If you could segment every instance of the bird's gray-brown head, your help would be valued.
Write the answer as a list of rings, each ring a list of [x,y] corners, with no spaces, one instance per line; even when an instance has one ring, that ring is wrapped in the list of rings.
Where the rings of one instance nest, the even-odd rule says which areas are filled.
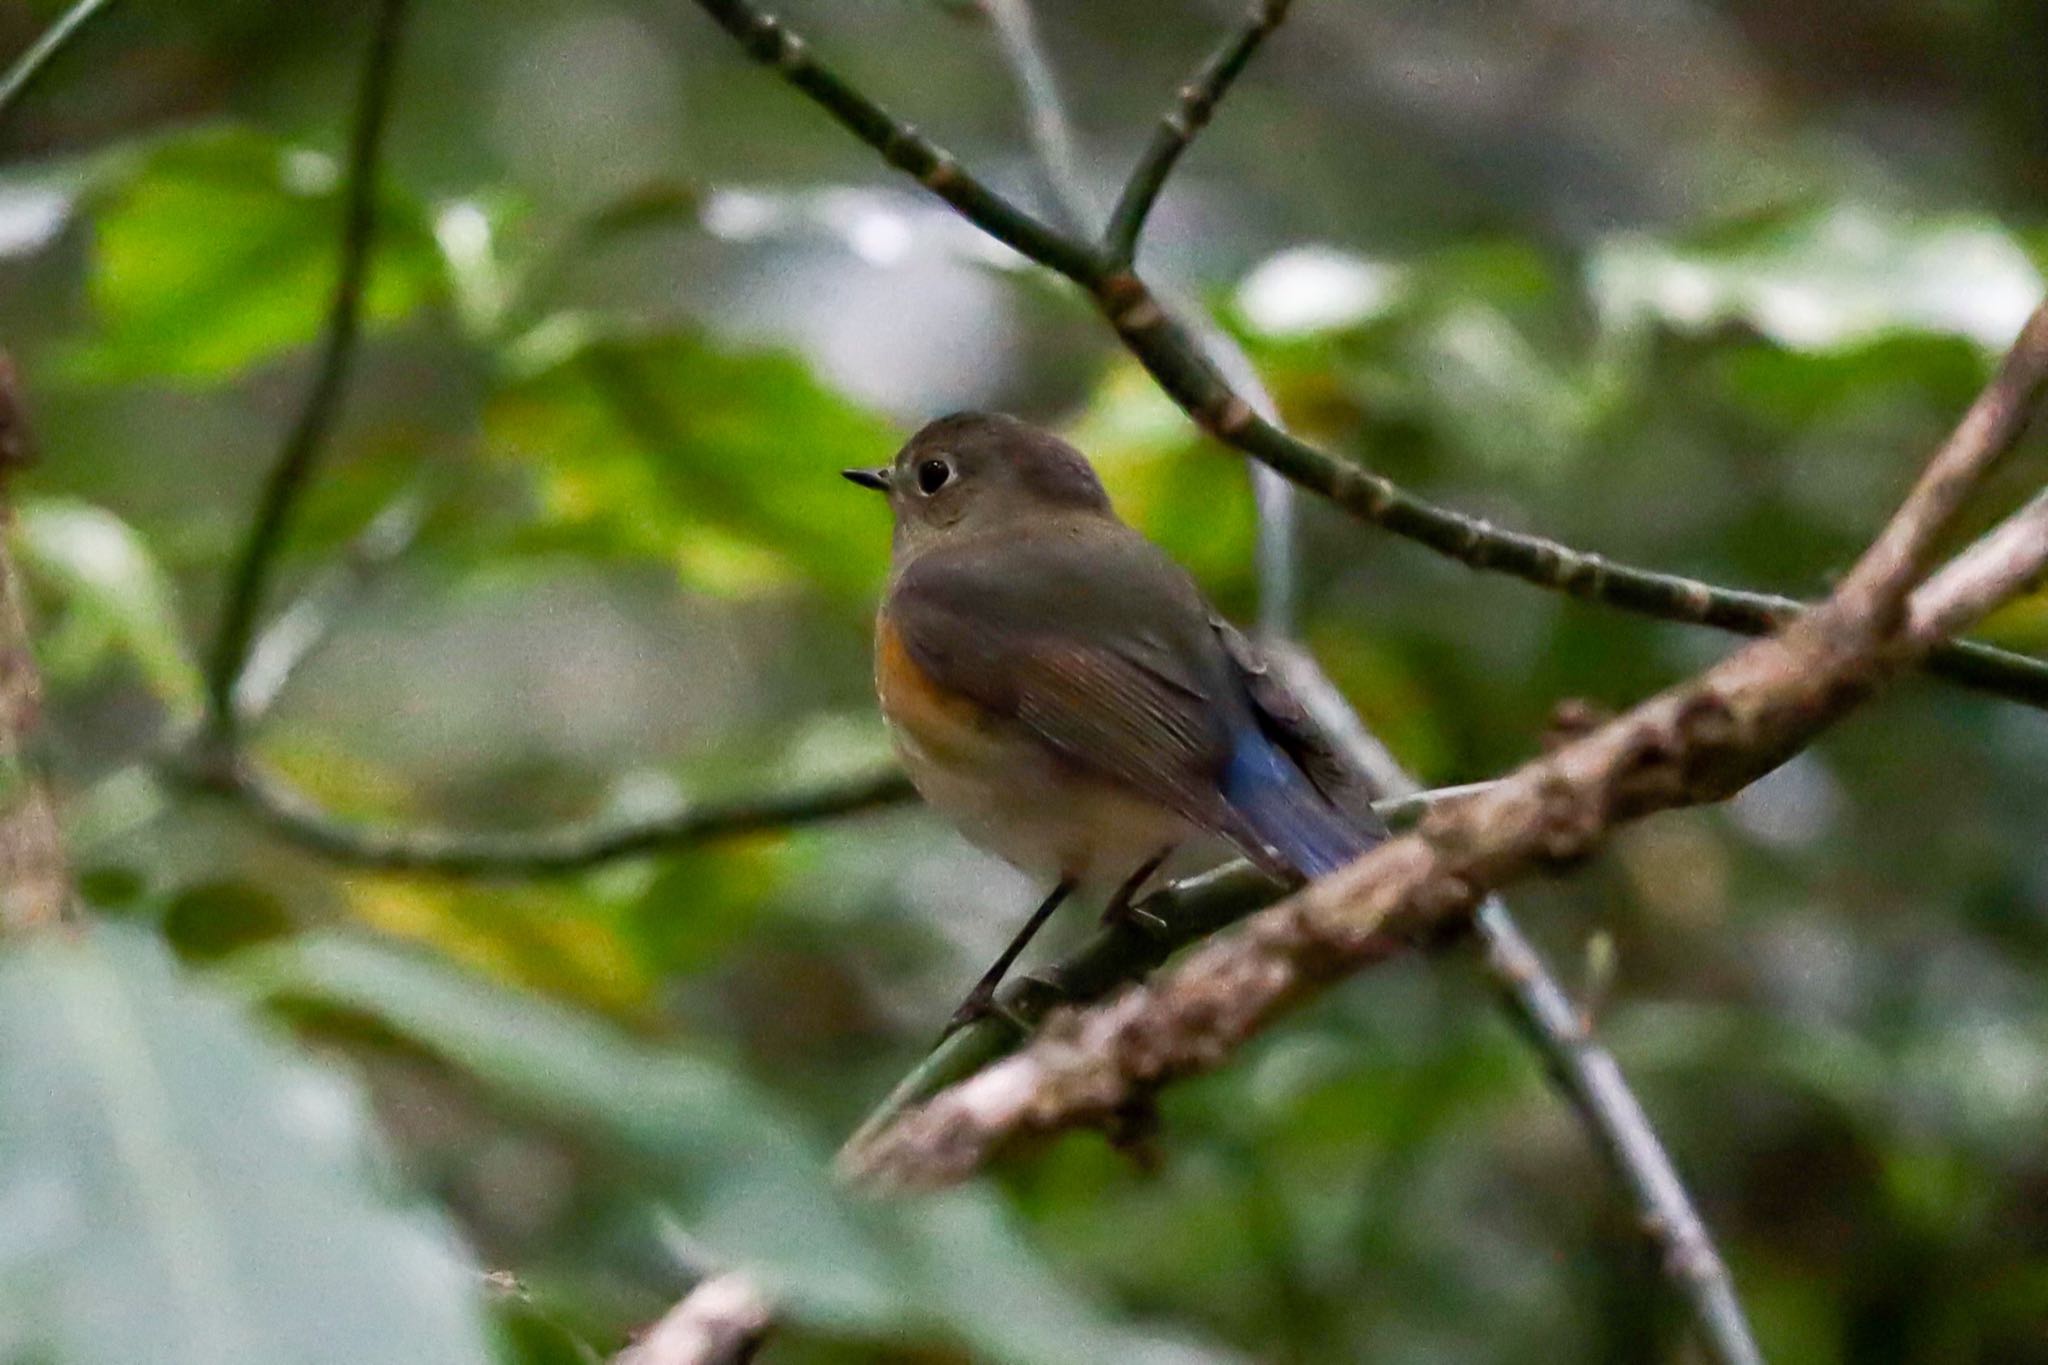
[[[900,559],[940,542],[1025,526],[1042,520],[1114,515],[1108,498],[1092,467],[1077,450],[1052,434],[1008,415],[964,412],[936,419],[914,434],[887,467],[844,470],[844,478],[888,495],[895,521],[895,547]]]

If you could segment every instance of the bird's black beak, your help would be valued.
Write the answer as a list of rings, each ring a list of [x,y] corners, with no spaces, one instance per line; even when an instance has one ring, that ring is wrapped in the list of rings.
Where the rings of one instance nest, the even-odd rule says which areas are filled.
[[[887,492],[890,487],[889,469],[885,468],[849,468],[841,471],[844,478],[860,486],[877,491]]]

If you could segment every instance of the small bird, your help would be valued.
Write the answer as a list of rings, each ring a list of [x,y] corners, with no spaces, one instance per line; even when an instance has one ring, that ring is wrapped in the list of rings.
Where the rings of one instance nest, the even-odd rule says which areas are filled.
[[[947,1031],[991,1010],[996,986],[1033,935],[1070,894],[1109,892],[1105,919],[1126,914],[1147,880],[1177,848],[1203,837],[1219,838],[1283,882],[1317,877],[1348,863],[1385,837],[1358,772],[1342,761],[1244,636],[1215,614],[1184,569],[1118,517],[1088,460],[1055,435],[1008,416],[968,412],[940,418],[916,432],[888,467],[843,470],[844,478],[887,495],[894,517],[892,568],[875,632],[876,690],[897,750],[919,794],[973,842],[1053,889],[956,1012]]]

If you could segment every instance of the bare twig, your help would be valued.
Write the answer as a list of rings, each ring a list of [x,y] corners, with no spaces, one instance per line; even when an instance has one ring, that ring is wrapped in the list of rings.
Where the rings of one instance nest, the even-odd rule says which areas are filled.
[[[1098,245],[1057,232],[978,180],[955,158],[832,72],[785,26],[745,0],[695,0],[699,7],[742,43],[749,56],[775,70],[889,163],[917,179],[979,228],[1083,288],[1116,329],[1127,347],[1192,419],[1234,448],[1364,520],[1477,569],[1507,574],[1546,589],[1663,619],[1756,636],[1770,634],[1804,605],[1791,598],[1729,588],[1617,562],[1545,538],[1504,529],[1426,500],[1375,474],[1303,442],[1263,418],[1203,354],[1190,333],[1136,273],[1121,269]],[[1982,644],[1945,644],[1928,655],[1924,666],[1940,677],[2030,705],[2048,709],[2048,663]]]
[[[1474,918],[1486,972],[1498,985],[1533,1047],[1543,1056],[1554,1081],[1578,1109],[1584,1125],[1627,1188],[1643,1233],[1657,1249],[1661,1270],[1688,1302],[1713,1360],[1722,1365],[1760,1365],[1762,1356],[1730,1275],[1672,1161],[1612,1054],[1593,1037],[1581,1013],[1557,982],[1496,894],[1482,900]]]
[[[1006,63],[1016,79],[1022,94],[1030,140],[1048,189],[1069,230],[1086,232],[1094,214],[1081,173],[1077,143],[1060,94],[1056,75],[1037,38],[1034,14],[1029,0],[978,0],[977,8],[988,19]]]
[[[374,32],[361,79],[348,158],[339,270],[311,386],[269,474],[250,530],[233,573],[207,675],[208,739],[227,750],[239,737],[240,719],[235,703],[236,681],[244,666],[275,560],[340,409],[359,334],[362,295],[368,280],[376,227],[377,173],[384,130],[387,125],[406,0],[378,0]]]
[[[1716,1365],[1755,1365],[1763,1359],[1730,1276],[1680,1176],[1614,1057],[1593,1037],[1586,1009],[1575,1006],[1516,922],[1504,898],[1490,894],[1481,901],[1472,921],[1481,964],[1517,1027],[1542,1060],[1550,1079],[1577,1111],[1589,1135],[1624,1184],[1642,1230],[1658,1251],[1661,1270],[1691,1307],[1704,1343]],[[1411,790],[1414,782],[1370,732],[1304,650],[1268,647],[1269,653],[1317,723],[1383,790]]]
[[[1981,618],[1995,605],[2041,586],[2048,571],[2048,491],[2044,491],[1936,574],[1911,598],[1908,630],[1916,641],[1927,642],[1945,638],[1961,628],[1960,623]]]
[[[58,825],[36,762],[33,736],[40,712],[41,688],[26,618],[22,584],[4,535],[0,534],[0,935],[46,929],[70,921],[76,912],[73,885]],[[0,353],[0,532],[11,530],[12,508],[7,496],[12,475],[32,459],[32,449],[12,360]]]
[[[451,875],[541,876],[571,873],[617,858],[656,853],[858,813],[906,800],[913,794],[907,780],[892,767],[800,790],[690,806],[646,819],[609,821],[514,833],[448,831],[355,821],[335,816],[295,790],[261,775],[247,761],[220,762],[203,752],[178,774],[204,790],[232,798],[235,806],[292,843],[351,866]]]
[[[1155,984],[1133,989],[1106,1005],[1056,1016],[1030,1047],[952,1088],[872,1138],[852,1163],[859,1173],[880,1181],[924,1185],[957,1179],[1018,1138],[1112,1118],[1168,1080],[1212,1068],[1277,1015],[1330,983],[1469,914],[1486,893],[1522,876],[1590,856],[1611,828],[1659,810],[1722,799],[1784,761],[1926,648],[1899,628],[1913,609],[1896,601],[1924,569],[1924,542],[1952,517],[1961,496],[2017,439],[2019,424],[1984,422],[1978,416],[2010,395],[2037,394],[2048,373],[2048,328],[2030,326],[1972,415],[1929,467],[1944,477],[1922,480],[1845,580],[1841,593],[1798,617],[1781,634],[1750,644],[1696,678],[1661,694],[1467,800],[1438,808],[1418,833],[1399,837],[1204,945]],[[2003,572],[2002,563],[1979,563],[1984,578]]]
[[[1291,0],[1254,0],[1239,28],[1178,91],[1175,105],[1161,120],[1151,142],[1122,189],[1104,234],[1103,249],[1113,267],[1126,268],[1133,262],[1146,220],[1177,162],[1209,120],[1215,108],[1266,37],[1284,21]]]
[[[0,77],[0,121],[5,118],[36,81],[52,59],[62,51],[83,29],[88,23],[111,5],[113,0],[78,0],[45,31]]]
[[[725,1273],[701,1282],[631,1345],[612,1357],[612,1365],[748,1365],[773,1327],[772,1307],[761,1291],[741,1273]]]
[[[910,176],[999,241],[1072,279],[1094,281],[1104,272],[1094,249],[1061,233],[985,185],[961,166],[957,159],[896,118],[811,56],[808,45],[777,19],[744,0],[697,0],[698,6],[739,42],[750,57],[771,69],[830,113],[842,126],[881,155],[885,162]]]
[[[268,713],[297,670],[329,641],[338,619],[381,571],[406,553],[417,537],[426,519],[426,501],[416,490],[402,495],[379,512],[345,550],[343,556],[254,639],[234,686],[234,703],[243,733],[250,731]]]
[[[2034,310],[1992,377],[1943,446],[1928,463],[1902,507],[1833,595],[1847,613],[1890,633],[1905,608],[1908,592],[1926,577],[1940,543],[1985,475],[2009,453],[2025,432],[2048,385],[2048,305]]]
[[[1001,51],[1017,85],[1037,162],[1069,225],[1085,232],[1093,212],[1079,172],[1075,138],[1054,70],[1037,38],[1030,0],[980,0],[996,30]],[[1282,637],[1292,633],[1297,602],[1295,553],[1296,487],[1268,466],[1253,461],[1250,475],[1258,512],[1257,567],[1259,582],[1259,627],[1267,636]],[[1264,418],[1278,422],[1277,407],[1248,355],[1229,333],[1219,326],[1197,300],[1168,293],[1176,307],[1193,319],[1199,345],[1209,360]]]

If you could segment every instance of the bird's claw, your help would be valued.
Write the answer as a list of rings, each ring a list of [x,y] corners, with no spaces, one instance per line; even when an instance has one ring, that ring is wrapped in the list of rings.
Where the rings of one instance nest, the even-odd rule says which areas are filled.
[[[1028,1027],[1024,1020],[1001,1002],[993,988],[978,988],[969,993],[952,1014],[941,1033],[938,1042],[943,1043],[960,1030],[990,1018],[1001,1019],[1020,1032],[1029,1032]]]

